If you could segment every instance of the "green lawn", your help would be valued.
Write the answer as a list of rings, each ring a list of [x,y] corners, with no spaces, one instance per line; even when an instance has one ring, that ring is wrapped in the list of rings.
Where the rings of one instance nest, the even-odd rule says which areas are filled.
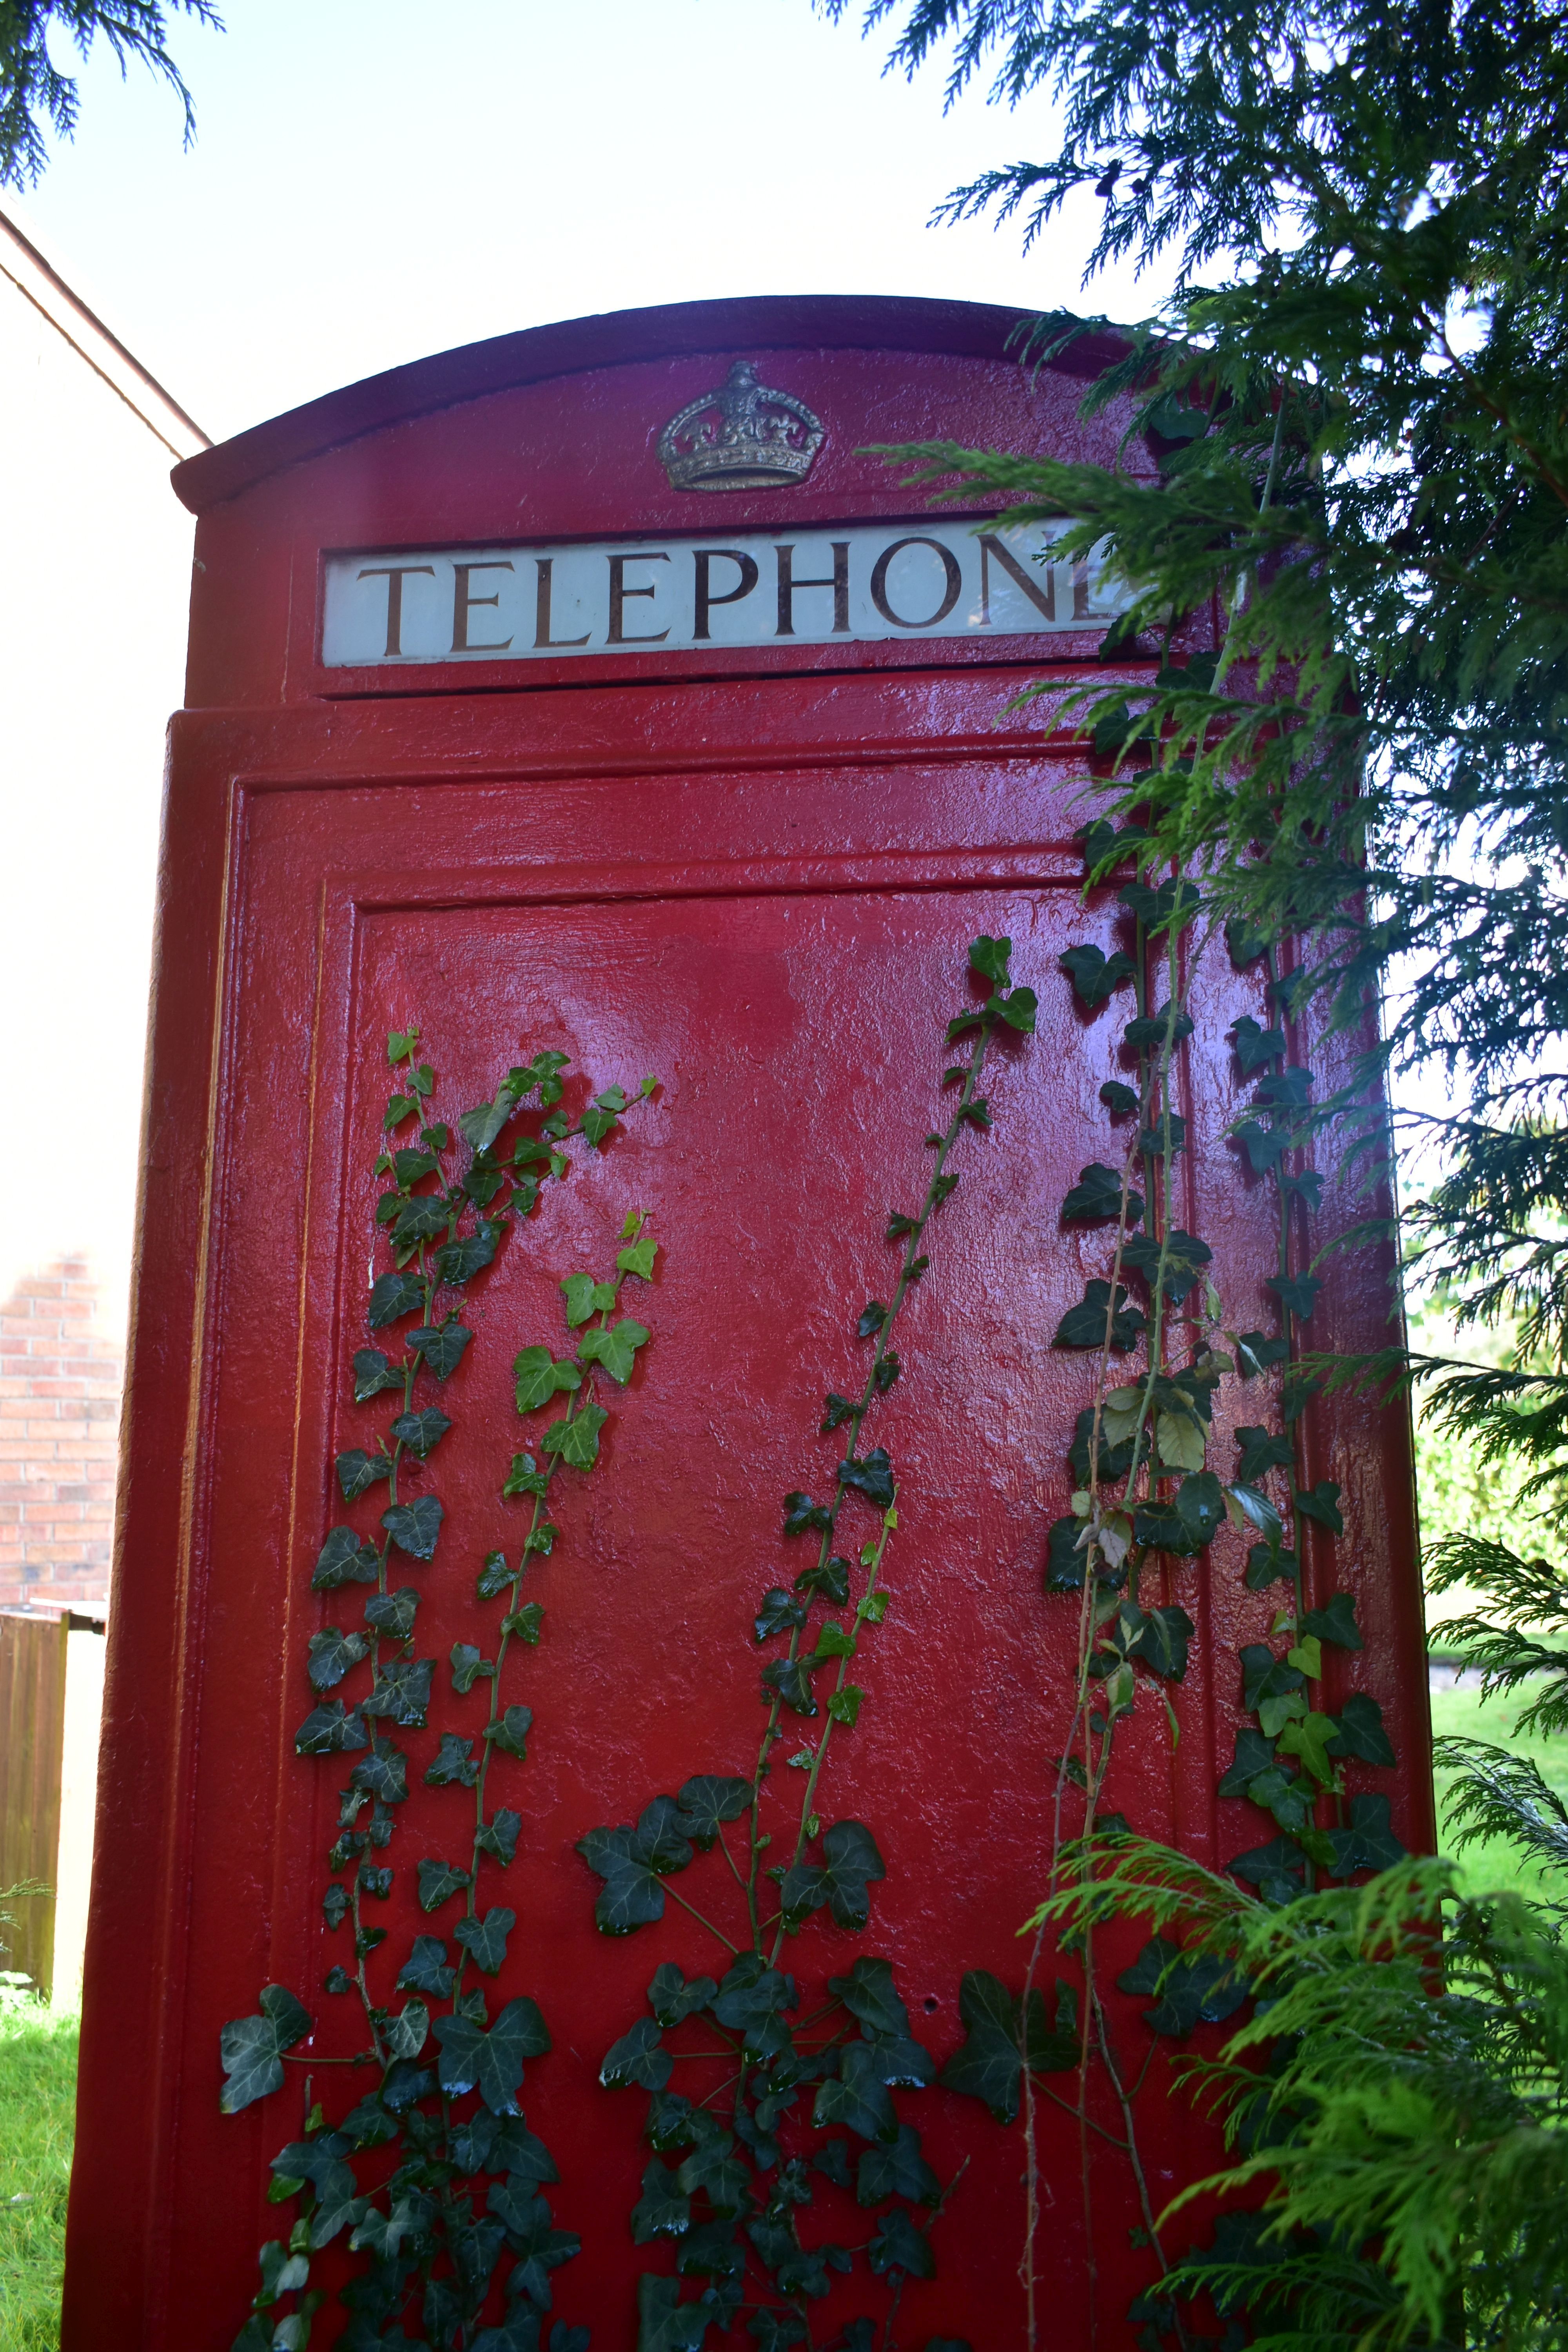
[[[12,2000],[0,1990],[0,2352],[52,2352],[58,2340],[58,2311],[68,2185],[73,2140],[78,2019],[74,2011],[55,2012],[37,2000]]]
[[[1516,1738],[1511,1730],[1518,1706],[1495,1697],[1485,1704],[1478,1688],[1435,1690],[1430,1696],[1435,1736],[1459,1736],[1486,1740],[1531,1758],[1552,1791],[1568,1802],[1568,1737]],[[1568,1894],[1560,1874],[1544,1874],[1507,1841],[1490,1839],[1464,1849],[1467,1884],[1476,1893],[1511,1887],[1531,1895],[1546,1894],[1560,1901]],[[1439,1846],[1446,1844],[1442,1799],[1449,1775],[1438,1772]]]

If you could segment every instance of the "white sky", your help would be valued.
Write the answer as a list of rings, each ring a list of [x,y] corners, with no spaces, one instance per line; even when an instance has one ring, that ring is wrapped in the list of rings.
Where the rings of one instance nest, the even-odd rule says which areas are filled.
[[[84,70],[56,36],[57,61],[81,75],[81,122],[24,202],[110,325],[216,439],[341,384],[423,354],[546,320],[658,302],[772,292],[871,292],[1079,307],[1079,275],[1100,211],[1092,198],[1024,258],[1017,226],[928,229],[929,212],[948,189],[990,163],[1048,151],[1048,110],[1011,116],[973,95],[944,120],[941,65],[910,84],[881,73],[889,37],[827,24],[805,0],[226,0],[222,36],[176,17],[170,44],[197,102],[198,143],[183,152],[177,100],[138,66],[124,84],[101,38]],[[1149,306],[1128,272],[1100,284],[1087,307],[1131,317]]]

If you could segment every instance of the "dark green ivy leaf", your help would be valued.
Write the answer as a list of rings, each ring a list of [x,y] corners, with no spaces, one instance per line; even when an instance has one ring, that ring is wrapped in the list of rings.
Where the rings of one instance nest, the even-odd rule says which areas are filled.
[[[1135,971],[1132,958],[1119,950],[1108,958],[1097,945],[1086,943],[1068,949],[1058,958],[1059,967],[1067,973],[1082,1005],[1091,1010],[1107,1000],[1118,986]]]
[[[349,1582],[375,1582],[380,1571],[379,1557],[374,1548],[364,1544],[356,1531],[344,1526],[331,1530],[319,1556],[310,1580],[313,1591],[334,1590]]]
[[[444,1381],[456,1370],[473,1334],[450,1314],[437,1326],[419,1328],[408,1335],[408,1348],[421,1355],[426,1367],[437,1380]]]
[[[885,1877],[885,1865],[868,1827],[849,1818],[832,1824],[822,1836],[823,1864],[795,1864],[786,1874],[781,1888],[781,1902],[786,1916],[798,1919],[826,1903],[837,1924],[856,1930],[865,1927],[868,1908],[868,1884]]]
[[[1251,1016],[1243,1016],[1235,1024],[1236,1050],[1243,1076],[1283,1055],[1287,1048],[1283,1032],[1278,1028],[1265,1029]]]
[[[1139,1107],[1139,1096],[1135,1090],[1122,1082],[1112,1080],[1103,1083],[1099,1090],[1099,1098],[1113,1116],[1124,1116],[1136,1111]]]
[[[459,1287],[493,1261],[504,1227],[500,1222],[480,1220],[471,1234],[445,1244],[435,1253],[434,1264],[437,1279],[443,1284]]]
[[[476,1832],[475,1847],[489,1853],[503,1867],[509,1866],[514,1858],[521,1822],[521,1815],[511,1808],[500,1807],[488,1823],[482,1824]]]
[[[644,2273],[639,2277],[637,2286],[638,2333],[636,2352],[698,2352],[709,2326],[719,2322],[713,2306],[703,2299],[681,2302],[679,2280]]]
[[[405,1585],[389,1593],[377,1593],[367,1598],[364,1608],[365,1622],[376,1631],[400,1640],[406,1639],[412,1633],[419,1600],[417,1589]]]
[[[1132,1235],[1123,1244],[1122,1263],[1142,1272],[1152,1285],[1163,1260],[1163,1275],[1159,1276],[1165,1297],[1174,1304],[1182,1304],[1212,1260],[1212,1251],[1206,1244],[1179,1228],[1173,1228],[1160,1240],[1145,1235]]]
[[[350,1789],[370,1795],[379,1805],[395,1806],[407,1800],[407,1756],[384,1737],[374,1737],[369,1754],[359,1759],[351,1770]]]
[[[634,2243],[647,2244],[660,2236],[680,2237],[690,2224],[690,2199],[679,2191],[673,2174],[655,2158],[651,2159],[642,2178],[642,2196],[633,2210],[631,2221]]]
[[[1378,1703],[1365,1693],[1353,1693],[1345,1702],[1338,1717],[1336,1736],[1327,1743],[1330,1756],[1358,1760],[1373,1765],[1393,1767],[1398,1759],[1383,1725],[1382,1710]]]
[[[608,1415],[604,1408],[590,1402],[582,1406],[576,1412],[550,1423],[542,1439],[542,1451],[555,1454],[563,1464],[584,1472],[591,1470],[598,1458],[600,1433]]]
[[[391,1467],[391,1457],[380,1453],[373,1454],[360,1447],[340,1453],[335,1459],[334,1466],[344,1501],[353,1503],[376,1483],[389,1477]]]
[[[613,2089],[637,2086],[661,2092],[668,2084],[674,2061],[662,2045],[662,2031],[651,2019],[637,2019],[626,2033],[613,2044],[602,2063],[598,2077],[603,2087]]]
[[[849,1458],[838,1464],[837,1475],[841,1486],[854,1489],[880,1509],[890,1507],[894,1499],[894,1482],[891,1463],[885,1449],[878,1446],[861,1459]]]
[[[391,1389],[401,1390],[405,1384],[403,1372],[392,1367],[385,1354],[378,1349],[367,1349],[355,1351],[353,1360],[354,1402],[361,1403],[368,1402],[378,1392]]]
[[[670,1961],[658,1966],[647,1989],[648,2004],[661,2028],[672,2029],[704,2008],[718,1990],[714,1979],[704,1976],[687,1980],[679,1967]]]
[[[754,1620],[754,1637],[760,1643],[805,1624],[807,1612],[805,1605],[792,1597],[786,1589],[774,1587],[768,1590],[764,1594]]]
[[[896,2195],[912,2203],[939,2204],[942,2193],[940,2179],[921,2152],[920,2134],[909,2126],[901,2126],[897,2141],[892,2147],[870,2146],[861,2155],[858,2170],[857,2200],[864,2207],[874,2206]]]
[[[487,2033],[467,2016],[454,2015],[437,2020],[433,2030],[441,2047],[439,2075],[442,2089],[454,2097],[477,2088],[485,2105],[496,2116],[517,2116],[515,2093],[522,2079],[524,2061],[549,2053],[552,2040],[536,2003],[525,1996],[509,2001]]]
[[[1173,1003],[1167,1003],[1155,1013],[1136,1017],[1129,1023],[1123,1034],[1123,1044],[1137,1050],[1164,1052],[1168,1035],[1173,1045],[1181,1043],[1193,1034],[1195,1024],[1191,1015]]]
[[[452,1425],[450,1419],[439,1408],[428,1407],[417,1412],[409,1412],[397,1416],[390,1425],[390,1433],[423,1461]]]
[[[825,1507],[814,1504],[808,1494],[793,1490],[784,1497],[784,1534],[789,1536],[827,1529],[832,1524],[830,1515]]]
[[[1313,1311],[1316,1297],[1322,1286],[1321,1279],[1304,1276],[1292,1277],[1279,1276],[1267,1279],[1264,1286],[1274,1293],[1292,1316],[1303,1322],[1310,1318]]]
[[[1080,1171],[1079,1181],[1064,1197],[1060,1213],[1065,1222],[1087,1222],[1121,1216],[1123,1179],[1118,1171],[1102,1163],[1092,1163]],[[1142,1195],[1135,1191],[1128,1192],[1127,1214],[1130,1224],[1141,1222],[1145,1205]]]
[[[910,2024],[907,2008],[894,1988],[892,1963],[883,1958],[864,1956],[857,1959],[848,1974],[829,1978],[828,1988],[860,2023],[863,2032],[874,2038],[908,2035]]]
[[[432,1912],[455,1895],[472,1885],[471,1873],[457,1864],[425,1858],[417,1864],[418,1888],[420,1906],[426,1913]]]
[[[498,1973],[505,1959],[507,1937],[516,1923],[516,1915],[509,1908],[499,1906],[487,1911],[482,1921],[476,1916],[467,1916],[458,1921],[453,1932],[456,1940],[464,1947],[480,1970],[492,1976]]]
[[[425,1286],[417,1276],[410,1272],[388,1272],[377,1278],[371,1289],[367,1317],[371,1329],[381,1328],[407,1314],[424,1308],[426,1302]]]
[[[880,2218],[867,2255],[872,2271],[881,2274],[897,2272],[928,2280],[935,2274],[935,2262],[927,2236],[918,2229],[906,2209],[896,2205]]]
[[[443,1505],[435,1496],[426,1495],[416,1497],[413,1502],[392,1505],[382,1516],[382,1524],[397,1548],[412,1558],[427,1560],[433,1557],[445,1513]]]
[[[1237,1368],[1241,1378],[1246,1381],[1289,1359],[1289,1343],[1286,1339],[1268,1337],[1258,1330],[1239,1334],[1237,1340]]]
[[[395,1660],[379,1668],[373,1691],[362,1704],[364,1715],[384,1717],[399,1725],[416,1728],[425,1726],[435,1662],[433,1658]]]
[[[1105,1345],[1108,1312],[1110,1319],[1110,1346],[1119,1352],[1132,1347],[1146,1328],[1146,1318],[1140,1310],[1127,1307],[1127,1291],[1118,1284],[1112,1309],[1110,1284],[1103,1279],[1088,1282],[1084,1300],[1063,1315],[1052,1342],[1053,1346],[1086,1349],[1101,1348]]]
[[[449,1733],[442,1733],[437,1755],[424,1775],[426,1784],[433,1786],[458,1785],[471,1788],[479,1777],[479,1762],[471,1755],[475,1741]]]
[[[740,1819],[751,1806],[752,1793],[752,1782],[736,1777],[700,1775],[688,1780],[678,1794],[679,1832],[703,1851],[710,1850],[719,1835],[720,1824]]]
[[[1339,1508],[1341,1486],[1333,1481],[1319,1480],[1310,1490],[1297,1490],[1294,1498],[1297,1510],[1302,1516],[1324,1527],[1336,1536],[1344,1533],[1342,1517]]]
[[[1222,1797],[1246,1797],[1254,1780],[1274,1768],[1276,1742],[1250,1725],[1242,1725],[1237,1729],[1235,1755],[1232,1765],[1218,1783],[1217,1793]]]
[[[1307,1611],[1300,1620],[1300,1632],[1349,1651],[1361,1651],[1365,1645],[1356,1623],[1354,1597],[1347,1591],[1335,1592],[1324,1607]]]
[[[1234,2013],[1248,1997],[1248,1987],[1226,1959],[1206,1954],[1185,1954],[1163,1937],[1148,1941],[1136,1962],[1116,1980],[1125,1993],[1157,1995],[1156,2005],[1143,2012],[1145,2022],[1158,2034],[1174,2038],[1186,2038],[1199,2022],[1219,2022]]]
[[[438,1999],[450,1999],[457,1974],[456,1969],[446,1964],[446,1945],[437,1938],[422,1935],[416,1937],[410,1955],[396,1980],[398,1989],[426,1994]]]
[[[259,2014],[229,2021],[220,2029],[220,2055],[226,2080],[219,2100],[221,2111],[232,2115],[281,2086],[284,2077],[281,2056],[312,2030],[312,2019],[297,1998],[283,1986],[268,1985],[259,1995]]]
[[[333,1700],[315,1708],[295,1734],[295,1751],[300,1755],[326,1755],[362,1748],[369,1743],[361,1710],[349,1711],[342,1700]]]
[[[1291,1469],[1295,1454],[1289,1436],[1274,1436],[1261,1426],[1249,1425],[1237,1428],[1235,1437],[1239,1455],[1236,1475],[1237,1483],[1257,1486],[1268,1471],[1275,1467]]]
[[[532,1722],[531,1709],[525,1706],[513,1704],[505,1707],[500,1716],[487,1725],[484,1733],[485,1740],[521,1760],[526,1760],[526,1739]]]
[[[1328,1874],[1335,1878],[1346,1878],[1362,1870],[1377,1872],[1394,1866],[1407,1852],[1391,1829],[1389,1797],[1380,1794],[1360,1794],[1350,1799],[1348,1825],[1327,1832],[1334,1857]]]

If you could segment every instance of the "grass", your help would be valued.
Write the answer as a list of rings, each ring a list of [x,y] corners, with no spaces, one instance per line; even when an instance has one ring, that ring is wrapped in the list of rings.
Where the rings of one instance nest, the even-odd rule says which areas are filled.
[[[1519,1706],[1497,1696],[1485,1703],[1479,1689],[1462,1687],[1431,1692],[1431,1707],[1434,1736],[1461,1736],[1483,1740],[1531,1758],[1553,1792],[1568,1803],[1568,1738],[1559,1735],[1531,1738],[1516,1736],[1512,1727]],[[1469,1890],[1478,1893],[1513,1889],[1529,1895],[1563,1900],[1562,1873],[1547,1874],[1509,1841],[1494,1838],[1466,1846],[1461,1856]],[[1452,1775],[1437,1772],[1439,1847],[1447,1847],[1442,1801]]]
[[[0,2352],[53,2352],[58,2344],[67,2196],[74,2132],[78,2018],[31,1997],[16,1997],[0,1986]]]

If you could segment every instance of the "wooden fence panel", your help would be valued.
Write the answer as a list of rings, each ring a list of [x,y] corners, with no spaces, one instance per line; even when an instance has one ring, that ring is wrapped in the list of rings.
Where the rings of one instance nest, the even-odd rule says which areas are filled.
[[[0,1613],[0,1890],[31,1879],[54,1889],[58,1862],[68,1629],[68,1620]],[[5,1905],[16,1926],[0,1930],[5,1945],[5,1967],[26,1973],[45,1993],[52,1990],[56,1903],[52,1893]]]

